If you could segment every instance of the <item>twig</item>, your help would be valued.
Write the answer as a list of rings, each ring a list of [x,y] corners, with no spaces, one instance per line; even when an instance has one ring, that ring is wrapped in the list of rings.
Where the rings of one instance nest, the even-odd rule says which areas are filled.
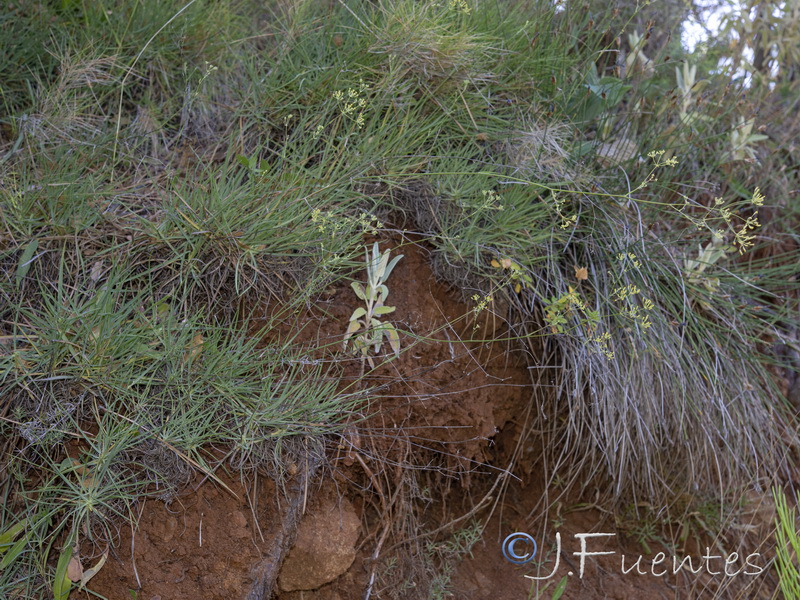
[[[308,499],[309,483],[315,476],[318,469],[319,461],[315,460],[306,460],[306,468],[301,472],[288,492],[288,501],[284,505],[280,520],[280,527],[273,537],[273,545],[263,561],[252,572],[255,582],[244,600],[261,600],[272,597],[273,590],[282,565],[285,558],[295,541],[299,524]]]
[[[136,565],[135,554],[135,527],[138,527],[138,523],[140,522],[146,500],[146,497],[142,501],[138,517],[136,521],[136,525],[131,524],[131,561],[133,570],[137,583],[138,589],[141,590],[142,586]]]

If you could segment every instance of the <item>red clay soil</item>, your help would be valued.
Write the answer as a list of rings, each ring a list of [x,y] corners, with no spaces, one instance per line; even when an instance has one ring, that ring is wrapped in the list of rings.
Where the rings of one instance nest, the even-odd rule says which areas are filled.
[[[519,443],[523,416],[532,396],[526,362],[510,342],[482,343],[475,340],[504,334],[503,322],[488,309],[478,315],[432,276],[426,251],[420,244],[392,240],[393,255],[405,254],[391,276],[388,304],[398,307],[390,318],[402,334],[402,355],[368,375],[365,385],[381,385],[362,415],[354,415],[345,436],[330,445],[328,471],[310,487],[305,519],[314,519],[321,540],[328,539],[324,524],[341,529],[341,519],[317,517],[340,499],[361,522],[358,542],[347,561],[353,562],[340,577],[313,590],[274,592],[280,600],[339,600],[364,597],[368,588],[372,598],[426,598],[413,590],[403,593],[379,585],[393,562],[413,561],[420,546],[413,543],[416,535],[439,528],[471,510],[490,489]],[[715,589],[728,584],[731,598],[769,598],[776,583],[762,556],[751,560],[766,570],[760,575],[744,574],[746,550],[728,569],[743,571],[737,575],[685,574],[661,576],[621,573],[621,554],[626,554],[626,569],[642,553],[641,569],[647,572],[660,549],[650,538],[648,548],[622,535],[612,518],[591,504],[593,499],[566,501],[544,519],[540,502],[546,487],[533,443],[521,454],[521,464],[505,489],[472,516],[489,520],[484,535],[453,574],[446,598],[516,600],[551,597],[565,577],[564,599],[713,598]],[[272,551],[282,497],[267,476],[248,486],[223,475],[230,492],[210,481],[186,490],[168,505],[151,499],[140,505],[141,517],[137,530],[121,529],[118,546],[89,587],[110,600],[244,599],[255,582],[254,568]],[[303,316],[301,339],[315,346],[339,347],[348,317],[359,303],[348,284],[331,287],[313,312]],[[529,532],[538,542],[537,562],[516,567],[502,556],[502,539],[516,531]],[[584,575],[580,577],[579,542],[574,533],[611,532],[615,537],[590,539],[587,549],[615,553],[586,558]],[[405,531],[386,520],[408,518],[412,513],[423,531]],[[524,575],[538,575],[532,566],[544,557],[538,576],[549,575],[559,555],[561,564],[552,577],[535,583]],[[361,362],[354,358],[345,368],[344,385],[361,372]],[[416,500],[406,492],[417,482],[430,481],[430,490],[418,490]],[[683,549],[697,560],[706,550],[696,545]],[[447,539],[464,521],[429,539]],[[562,536],[561,554],[555,552],[555,531]],[[716,559],[710,570],[724,571],[724,559]],[[667,554],[663,567],[671,570],[671,555]],[[751,545],[756,542],[760,532],[747,539]],[[711,555],[722,551],[712,543]],[[768,514],[755,520],[768,523]],[[502,306],[491,307],[502,316]],[[414,469],[414,480],[405,469]]]
[[[271,545],[266,537],[276,524],[272,522],[274,489],[271,481],[261,480],[258,493],[252,497],[267,499],[252,505],[248,500],[248,493],[240,483],[229,477],[222,477],[230,492],[198,476],[194,483],[198,488],[191,487],[169,504],[149,499],[140,506],[141,516],[137,529],[124,528],[120,530],[119,543],[103,568],[91,582],[90,588],[110,600],[157,600],[242,598],[256,580],[251,570]],[[73,599],[83,594],[72,593]],[[254,516],[254,509],[258,519],[258,527]]]

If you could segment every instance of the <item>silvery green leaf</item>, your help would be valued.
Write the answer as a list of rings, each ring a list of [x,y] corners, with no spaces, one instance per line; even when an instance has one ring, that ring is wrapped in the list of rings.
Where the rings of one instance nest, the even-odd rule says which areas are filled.
[[[352,282],[351,285],[357,297],[362,300],[366,300],[365,292],[363,286],[358,282]]]
[[[377,241],[373,247],[373,254],[371,260],[368,253],[368,258],[367,263],[368,267],[368,271],[374,275],[377,273],[378,267],[380,263],[380,255],[378,246]]]
[[[384,281],[388,279],[392,271],[401,258],[405,255],[399,255],[393,259],[387,266],[383,274],[383,279]]]
[[[366,315],[366,309],[363,307],[359,307],[354,310],[349,320],[352,322]]]
[[[388,249],[380,258],[379,265],[377,271],[380,280],[384,281],[389,277],[386,275],[386,271],[389,260],[390,252]]]
[[[385,323],[384,328],[389,344],[395,354],[399,356],[400,348],[400,344],[399,335],[397,331],[391,323]]]

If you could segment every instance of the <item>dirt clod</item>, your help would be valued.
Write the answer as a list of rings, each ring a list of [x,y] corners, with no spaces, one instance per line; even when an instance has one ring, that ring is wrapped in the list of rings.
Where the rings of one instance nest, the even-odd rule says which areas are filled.
[[[279,577],[279,586],[282,591],[312,590],[332,581],[348,570],[356,557],[356,544],[360,531],[360,520],[352,504],[346,500],[328,501],[312,514],[306,516],[299,528],[297,539],[284,564]]]

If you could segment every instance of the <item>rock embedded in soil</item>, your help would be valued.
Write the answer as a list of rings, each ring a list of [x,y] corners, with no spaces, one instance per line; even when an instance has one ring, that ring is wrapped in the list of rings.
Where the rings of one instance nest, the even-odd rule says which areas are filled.
[[[284,563],[279,576],[279,587],[284,592],[316,589],[336,579],[350,568],[356,556],[356,545],[360,530],[360,520],[353,506],[345,498],[324,503],[318,510],[304,518],[299,527],[296,541]]]

